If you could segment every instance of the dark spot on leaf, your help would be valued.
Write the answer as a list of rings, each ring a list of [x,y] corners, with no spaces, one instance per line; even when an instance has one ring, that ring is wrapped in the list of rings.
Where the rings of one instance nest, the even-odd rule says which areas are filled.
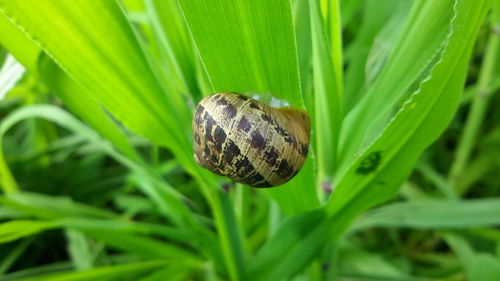
[[[367,174],[372,172],[376,170],[379,165],[382,158],[381,153],[381,151],[374,151],[376,152],[372,152],[365,157],[357,168],[355,173],[362,174]]]

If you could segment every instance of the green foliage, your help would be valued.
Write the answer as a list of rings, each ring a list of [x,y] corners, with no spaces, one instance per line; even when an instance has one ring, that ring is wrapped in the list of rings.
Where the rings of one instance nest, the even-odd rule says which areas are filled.
[[[51,280],[496,280],[500,279],[500,232],[499,201],[500,187],[497,172],[500,167],[498,97],[500,70],[500,0],[381,0],[292,0],[218,0],[26,1],[0,0],[0,189],[0,279]],[[202,97],[221,91],[237,92],[307,110],[311,116],[312,138],[307,163],[294,179],[282,186],[265,190],[234,184],[197,166],[192,155],[191,125],[194,108]],[[387,205],[369,209],[392,199]]]

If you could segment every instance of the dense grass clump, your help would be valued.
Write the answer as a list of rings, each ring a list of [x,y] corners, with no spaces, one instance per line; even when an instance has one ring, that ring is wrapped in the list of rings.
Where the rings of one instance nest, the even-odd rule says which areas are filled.
[[[500,0],[212,0],[22,1],[0,0],[0,280],[424,280],[500,280],[500,127],[499,100],[500,76]],[[284,185],[267,189],[252,188],[218,176],[198,166],[194,159],[191,125],[197,103],[205,97],[218,92],[233,92],[274,100],[308,112],[311,120],[311,142],[305,165],[295,177]]]

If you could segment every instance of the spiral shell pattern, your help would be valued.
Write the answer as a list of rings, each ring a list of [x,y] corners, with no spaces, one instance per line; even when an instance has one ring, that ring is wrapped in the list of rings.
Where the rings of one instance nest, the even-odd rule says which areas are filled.
[[[304,111],[295,109],[289,107],[275,108],[261,102],[236,93],[225,92],[214,94],[203,99],[198,106],[192,124],[194,142],[193,143],[195,158],[199,165],[219,175],[225,176],[241,183],[256,187],[268,187],[280,185],[288,181],[299,172],[307,157],[310,138],[310,122],[308,114]]]

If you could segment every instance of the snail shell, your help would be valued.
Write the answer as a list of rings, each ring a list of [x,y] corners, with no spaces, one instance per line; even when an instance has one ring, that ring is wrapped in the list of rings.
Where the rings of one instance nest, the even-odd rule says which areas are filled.
[[[289,180],[298,173],[306,160],[310,139],[310,121],[307,112],[287,107],[275,108],[253,99],[234,93],[225,92],[214,94],[205,98],[199,103],[192,123],[195,158],[199,165],[219,175],[226,176],[238,182],[256,187],[265,187],[281,185]]]

